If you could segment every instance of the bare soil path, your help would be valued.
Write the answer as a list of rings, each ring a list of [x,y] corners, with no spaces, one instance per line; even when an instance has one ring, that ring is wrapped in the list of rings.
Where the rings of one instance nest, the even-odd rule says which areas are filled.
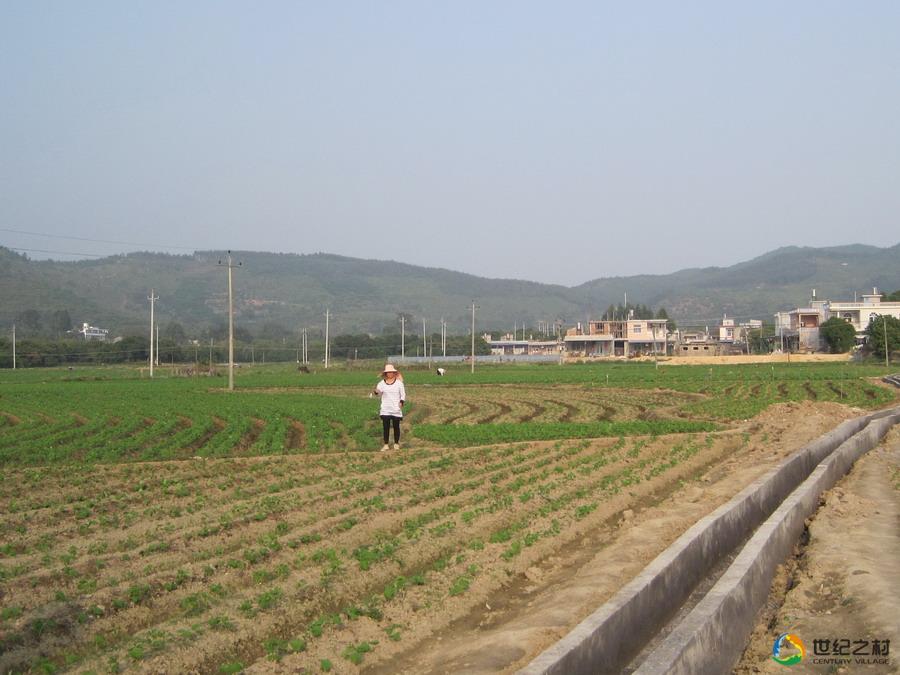
[[[780,568],[769,599],[736,672],[742,675],[753,673],[784,673],[786,668],[771,659],[773,643],[778,635],[788,632],[798,635],[806,647],[807,655],[804,661],[790,669],[791,673],[834,673],[853,672],[900,673],[900,489],[900,429],[894,428],[881,445],[861,458],[848,475],[823,497],[823,503],[808,526],[808,543],[798,549],[796,556]],[[871,652],[873,640],[890,640],[888,663],[856,663],[853,655],[815,655],[814,640],[850,640],[851,648]],[[869,642],[865,648],[857,641]],[[849,664],[834,660],[847,659]]]

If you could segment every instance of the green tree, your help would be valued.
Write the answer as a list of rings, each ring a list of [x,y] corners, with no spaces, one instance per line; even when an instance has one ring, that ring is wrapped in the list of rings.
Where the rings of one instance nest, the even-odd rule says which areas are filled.
[[[852,324],[838,317],[832,317],[823,323],[820,327],[820,334],[827,345],[831,353],[846,353],[854,346],[856,333]]]
[[[765,354],[770,353],[773,347],[773,338],[775,334],[774,324],[764,322],[761,328],[751,328],[747,330],[747,338],[749,342],[750,352],[754,354]]]
[[[253,336],[247,327],[235,325],[233,329],[234,339],[236,342],[240,342],[248,344],[252,343],[254,340]],[[227,326],[225,336],[227,339]]]
[[[181,344],[187,341],[187,337],[183,327],[179,322],[173,321],[169,321],[162,331],[162,337],[163,337],[176,344]]]
[[[468,334],[461,336],[447,336],[447,355],[469,355],[471,352],[471,338]],[[475,344],[475,351],[476,355],[481,355],[490,354],[490,346],[480,335],[476,335]]]
[[[204,332],[203,337],[208,340],[210,338],[217,340],[227,339],[228,333],[228,325],[226,320],[216,317],[210,324]]]
[[[28,309],[22,311],[17,314],[14,322],[20,335],[36,336],[41,333],[42,326],[42,322],[40,314],[36,309]]]
[[[56,338],[60,338],[65,336],[66,332],[72,329],[73,323],[67,310],[56,310],[50,314],[49,322],[50,328]]]
[[[900,349],[900,319],[889,316],[876,316],[871,319],[866,331],[869,347],[875,355],[884,358],[885,354],[885,344],[887,341],[887,348],[890,353]],[[885,340],[885,328],[887,332],[887,337]]]
[[[12,364],[12,341],[0,336],[0,368],[9,368]]]
[[[275,342],[279,342],[293,337],[292,332],[282,324],[270,321],[263,324],[259,334],[261,339]]]
[[[111,361],[147,361],[149,357],[149,339],[144,335],[139,336],[127,336],[112,345],[112,352]]]
[[[661,307],[657,312],[655,318],[658,319],[665,319],[667,323],[666,324],[667,330],[670,332],[676,330],[676,322],[669,317],[665,308]]]
[[[882,294],[883,301],[894,302],[900,302],[900,289],[889,294]]]

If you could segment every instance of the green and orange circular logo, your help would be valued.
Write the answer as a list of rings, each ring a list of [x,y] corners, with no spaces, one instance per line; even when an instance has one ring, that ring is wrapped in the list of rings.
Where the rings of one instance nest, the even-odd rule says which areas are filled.
[[[796,634],[784,633],[777,637],[773,644],[772,659],[781,665],[790,666],[800,663],[806,655],[806,649],[801,639]]]

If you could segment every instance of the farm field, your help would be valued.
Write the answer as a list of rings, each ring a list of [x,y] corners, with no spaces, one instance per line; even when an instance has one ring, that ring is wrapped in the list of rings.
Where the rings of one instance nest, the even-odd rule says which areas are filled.
[[[712,508],[789,452],[855,413],[893,403],[896,394],[873,380],[882,370],[841,364],[658,369],[649,364],[483,368],[473,376],[459,369],[440,379],[428,371],[405,371],[410,401],[403,451],[381,453],[377,403],[365,397],[374,380],[372,371],[338,370],[302,375],[282,366],[242,371],[233,394],[221,392],[221,378],[137,378],[134,370],[4,372],[0,377],[0,639],[0,671],[27,672],[254,672],[353,672],[404,663],[411,673],[421,669],[422,646],[463,634],[460,625],[484,606],[523,593],[523,578],[536,593],[535,568],[549,579],[631,531],[622,513],[649,513],[695,484],[711,493],[685,512]],[[711,490],[739,474],[745,482]]]

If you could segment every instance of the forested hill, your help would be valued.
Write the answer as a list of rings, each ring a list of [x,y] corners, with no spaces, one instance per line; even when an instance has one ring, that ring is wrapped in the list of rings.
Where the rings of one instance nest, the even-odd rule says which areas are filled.
[[[469,326],[472,299],[478,303],[478,328],[512,328],[515,322],[535,329],[539,321],[564,320],[567,324],[599,316],[611,304],[622,303],[626,292],[629,301],[654,308],[665,307],[675,321],[711,323],[723,315],[770,320],[774,311],[806,304],[814,287],[820,298],[847,299],[874,286],[885,291],[900,290],[900,245],[889,248],[854,245],[828,248],[782,248],[746,262],[723,268],[688,269],[671,274],[598,279],[573,288],[518,280],[492,279],[441,269],[420,267],[392,261],[366,260],[327,254],[306,255],[242,252],[233,254],[243,264],[233,273],[238,324],[253,333],[281,328],[292,332],[304,326],[317,330],[324,326],[324,308],[330,308],[334,333],[378,332],[395,325],[401,312],[409,316],[409,332],[420,332],[423,316],[429,333],[438,331],[440,317],[446,318],[452,332],[462,332]],[[74,324],[85,322],[111,329],[113,335],[144,330],[149,323],[149,291],[155,289],[160,323],[179,322],[190,335],[223,323],[226,315],[226,272],[218,263],[223,253],[203,250],[192,255],[137,253],[75,262],[33,261],[0,246],[0,329],[24,320],[48,326],[66,312]]]
[[[572,289],[586,297],[619,298],[626,292],[646,305],[666,307],[669,314],[677,320],[716,318],[727,312],[729,316],[757,318],[771,322],[773,312],[807,304],[814,288],[818,299],[852,300],[855,293],[871,292],[873,287],[888,293],[900,289],[900,244],[887,248],[859,245],[822,248],[802,247],[788,247],[780,248],[746,262],[723,268],[688,269],[666,275],[646,275],[595,280]]]

